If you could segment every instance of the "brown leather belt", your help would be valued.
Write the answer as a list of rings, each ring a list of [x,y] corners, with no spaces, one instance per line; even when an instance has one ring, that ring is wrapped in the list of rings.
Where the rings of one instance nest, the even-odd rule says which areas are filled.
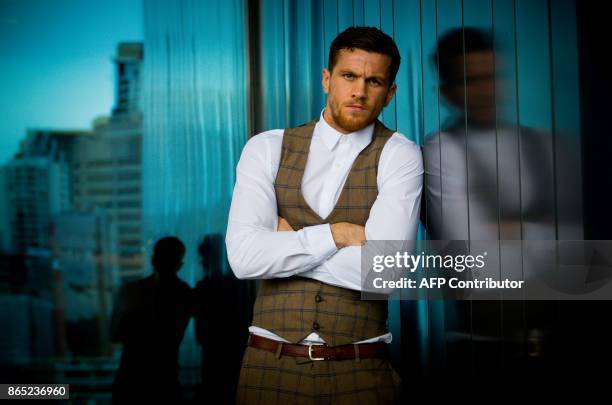
[[[387,344],[381,343],[348,344],[331,347],[321,344],[313,344],[307,345],[286,343],[277,341],[252,334],[249,337],[248,345],[255,348],[265,350],[277,354],[277,356],[284,355],[295,357],[304,357],[314,361],[321,360],[349,360],[369,358],[387,358]]]

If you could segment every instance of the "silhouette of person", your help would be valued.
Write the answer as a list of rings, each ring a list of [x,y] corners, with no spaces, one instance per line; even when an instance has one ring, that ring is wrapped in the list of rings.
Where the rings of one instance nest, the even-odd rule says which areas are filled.
[[[207,235],[198,247],[198,253],[200,257],[204,276],[196,285],[194,292],[194,312],[197,343],[202,344],[202,354],[201,373],[202,383],[197,397],[201,402],[226,403],[233,403],[235,399],[237,382],[242,359],[242,354],[248,338],[248,327],[250,323],[254,294],[252,282],[237,279],[231,272],[223,274],[223,259],[224,239],[222,234]]]
[[[190,317],[189,286],[177,277],[177,272],[181,269],[185,252],[185,245],[177,237],[164,237],[156,242],[151,260],[154,271],[152,275],[140,280],[124,284],[120,290],[111,323],[111,337],[113,341],[123,343],[123,349],[120,367],[113,384],[113,403],[139,402],[150,400],[176,402],[180,400],[180,388],[178,378],[178,353],[180,344]]]

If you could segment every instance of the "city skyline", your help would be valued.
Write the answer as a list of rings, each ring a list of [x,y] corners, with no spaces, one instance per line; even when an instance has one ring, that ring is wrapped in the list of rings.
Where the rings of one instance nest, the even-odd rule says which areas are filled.
[[[5,57],[0,69],[0,83],[5,92],[0,105],[4,117],[0,124],[0,164],[4,164],[14,155],[29,129],[45,128],[76,129],[84,130],[91,129],[93,120],[100,116],[111,115],[114,101],[114,56],[119,42],[143,41],[142,4],[141,0],[117,1],[95,1],[65,0],[50,2],[38,0],[0,0],[0,51]]]

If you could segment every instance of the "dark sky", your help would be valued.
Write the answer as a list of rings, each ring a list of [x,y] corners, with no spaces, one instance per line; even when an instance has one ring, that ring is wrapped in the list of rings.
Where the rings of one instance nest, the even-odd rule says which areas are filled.
[[[0,100],[0,164],[4,163],[16,152],[19,142],[24,136],[27,128],[68,128],[89,129],[95,117],[109,114],[113,103],[113,58],[118,41],[143,41],[142,0],[0,0],[0,88],[3,94]]]

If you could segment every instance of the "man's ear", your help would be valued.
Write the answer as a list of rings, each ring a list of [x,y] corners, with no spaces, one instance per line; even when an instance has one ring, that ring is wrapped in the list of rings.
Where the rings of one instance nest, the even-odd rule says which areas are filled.
[[[329,86],[331,73],[327,68],[323,68],[322,75],[322,86],[325,94],[328,94],[329,92]]]
[[[384,105],[385,107],[389,104],[393,97],[395,93],[397,88],[395,82],[390,88],[387,94]]]

